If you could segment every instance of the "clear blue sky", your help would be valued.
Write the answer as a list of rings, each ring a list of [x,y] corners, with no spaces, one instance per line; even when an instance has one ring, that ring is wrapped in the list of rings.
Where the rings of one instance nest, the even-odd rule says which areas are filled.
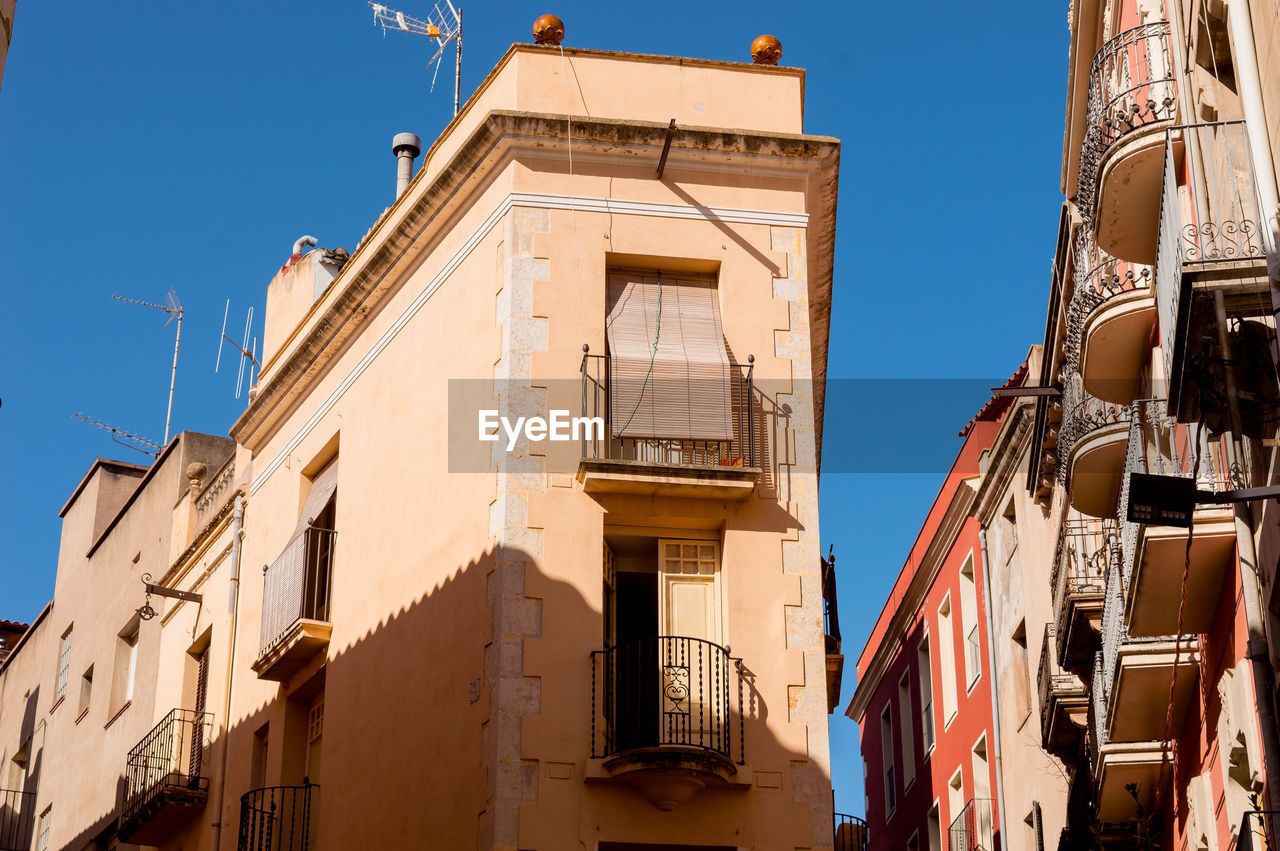
[[[445,126],[452,105],[447,71],[429,96],[424,42],[402,36],[381,37],[363,0],[141,4],[20,0],[0,95],[0,282],[4,293],[0,387],[0,618],[31,619],[52,593],[59,535],[57,512],[95,456],[146,461],[70,415],[81,411],[158,440],[162,437],[173,337],[159,313],[110,301],[113,292],[158,302],[172,286],[187,306],[174,428],[224,433],[245,402],[233,399],[235,372],[212,373],[226,298],[238,329],[250,304],[262,315],[266,284],[301,233],[352,249],[394,194],[393,133],[409,130],[429,141]],[[528,41],[532,19],[549,10],[566,19],[568,45],[743,61],[754,36],[771,31],[784,41],[783,63],[808,68],[806,130],[843,140],[830,374],[842,378],[982,379],[960,394],[935,384],[859,385],[862,431],[912,425],[910,441],[926,441],[929,457],[947,459],[958,446],[956,431],[984,401],[978,387],[1008,375],[1042,333],[1057,219],[1067,43],[1067,0],[1005,5],[936,2],[789,4],[755,2],[603,4],[562,0],[550,6],[505,2],[466,5],[465,97],[513,41]],[[852,694],[855,660],[946,467],[903,463],[904,472],[824,474],[821,537],[838,555],[847,668],[843,703]],[[831,727],[838,810],[863,812],[857,728],[837,712]],[[836,443],[863,440],[842,416],[826,422],[828,454]],[[866,454],[891,471],[894,448],[868,444]],[[429,0],[402,0],[408,13],[427,11]]]

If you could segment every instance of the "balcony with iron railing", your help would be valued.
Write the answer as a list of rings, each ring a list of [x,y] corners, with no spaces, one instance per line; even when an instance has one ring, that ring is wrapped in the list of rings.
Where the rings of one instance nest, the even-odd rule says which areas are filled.
[[[1120,562],[1119,530],[1116,521],[1074,515],[1064,519],[1060,529],[1050,577],[1054,617],[1054,632],[1058,662],[1063,668],[1079,672],[1089,668],[1098,647],[1105,588],[1110,565]]]
[[[1071,370],[1063,376],[1064,384],[1062,408],[1063,416],[1058,438],[1057,453],[1064,462],[1060,468],[1071,506],[1080,513],[1099,518],[1114,517],[1124,469],[1125,444],[1128,430],[1129,410],[1128,406],[1103,401],[1092,396],[1086,391],[1079,373]]]
[[[1098,247],[1091,231],[1082,227],[1077,234],[1073,296],[1068,308],[1066,343],[1072,361],[1077,364],[1084,390],[1093,398],[1124,405],[1132,403],[1138,391],[1138,380],[1151,347],[1150,340],[1156,309],[1152,288],[1152,271],[1150,267],[1114,258]]]
[[[328,646],[332,630],[330,619],[330,594],[336,537],[334,530],[307,525],[286,547],[274,563],[264,568],[264,587],[259,654],[252,667],[261,679],[280,681],[288,679]]]
[[[174,708],[129,753],[126,761],[124,799],[119,824],[119,837],[134,844],[159,845],[205,806],[209,791],[208,750],[212,733],[212,714]]]
[[[1128,633],[1134,636],[1160,636],[1178,633],[1180,608],[1182,612],[1181,632],[1193,635],[1210,630],[1224,582],[1234,563],[1236,535],[1233,512],[1227,505],[1201,505],[1194,510],[1191,548],[1187,550],[1188,529],[1139,523],[1128,520],[1128,474],[1120,500],[1124,509],[1121,520],[1122,568],[1127,593],[1125,603]],[[1188,426],[1172,419],[1164,400],[1155,399],[1136,402],[1126,453],[1126,473],[1148,474],[1194,480],[1196,488],[1208,492],[1245,484],[1229,470],[1223,438],[1211,436],[1202,425]],[[1187,579],[1184,596],[1183,574]]]
[[[315,824],[319,811],[319,786],[304,778],[303,785],[258,788],[245,793],[241,798],[237,851],[307,851],[317,846]]]
[[[726,786],[745,759],[742,663],[728,649],[703,639],[675,636],[656,636],[627,642],[591,653],[591,752],[609,778],[637,786],[659,809],[673,810],[706,786]]]
[[[859,817],[840,813],[834,813],[834,851],[867,851],[869,843],[869,835],[867,823]]]
[[[1076,752],[1087,717],[1088,697],[1083,682],[1073,673],[1059,667],[1054,623],[1045,625],[1037,674],[1037,678],[1043,747],[1065,759]]]
[[[36,801],[34,792],[0,789],[0,851],[30,851],[34,826]]]
[[[995,828],[995,800],[987,798],[973,798],[968,801],[965,806],[952,822],[948,831],[948,851],[997,851],[997,836]]]
[[[748,364],[729,363],[723,381],[706,377],[684,381],[646,379],[637,390],[632,376],[619,376],[612,356],[584,353],[581,364],[581,417],[603,420],[603,435],[582,428],[578,477],[587,492],[672,496],[740,500],[749,497],[761,475],[763,433],[755,400],[754,356],[748,356]],[[614,410],[618,388],[634,391],[632,410]],[[644,428],[637,428],[636,407],[644,412]]]
[[[1106,725],[1109,742],[1167,741],[1173,731],[1179,730],[1195,694],[1199,656],[1195,637],[1169,635],[1137,637],[1131,634],[1124,615],[1125,584],[1118,567],[1113,566],[1108,582],[1102,620],[1102,652],[1103,672],[1108,698]]]
[[[1160,160],[1163,131],[1178,119],[1177,81],[1169,21],[1157,21],[1122,32],[1104,43],[1092,60],[1086,113],[1086,129],[1080,157],[1078,204],[1095,231],[1100,246],[1112,256],[1146,264],[1154,261],[1154,245],[1159,206]]]
[[[1165,750],[1158,742],[1112,743],[1107,732],[1107,711],[1109,696],[1101,650],[1099,650],[1093,668],[1086,728],[1088,757],[1094,793],[1090,796],[1096,817],[1102,826],[1135,821],[1139,814],[1139,807],[1148,813],[1153,809],[1156,785],[1160,782]]]
[[[1271,305],[1266,265],[1269,238],[1267,215],[1260,197],[1244,121],[1194,124],[1171,129],[1165,133],[1157,254],[1154,266],[1154,284],[1170,412],[1183,421],[1201,420],[1208,414],[1225,413],[1228,387],[1210,366],[1231,360],[1217,347],[1228,328],[1220,327],[1224,317],[1270,321]],[[1256,381],[1272,369],[1268,354],[1264,368],[1244,380]],[[1257,388],[1241,387],[1246,393]]]

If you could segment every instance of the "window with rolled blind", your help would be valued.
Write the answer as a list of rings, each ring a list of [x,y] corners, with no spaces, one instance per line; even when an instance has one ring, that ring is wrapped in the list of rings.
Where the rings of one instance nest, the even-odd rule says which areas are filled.
[[[614,271],[609,274],[607,297],[607,336],[609,345],[611,425],[614,437],[727,441],[733,439],[731,365],[724,341],[716,283],[653,272]]]

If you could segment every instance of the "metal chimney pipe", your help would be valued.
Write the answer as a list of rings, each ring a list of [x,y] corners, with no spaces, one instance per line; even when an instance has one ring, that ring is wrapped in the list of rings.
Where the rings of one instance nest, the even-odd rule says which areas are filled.
[[[414,159],[420,155],[421,140],[417,135],[410,133],[399,133],[393,139],[393,152],[397,159],[397,180],[396,197],[399,198],[407,188],[412,178]]]

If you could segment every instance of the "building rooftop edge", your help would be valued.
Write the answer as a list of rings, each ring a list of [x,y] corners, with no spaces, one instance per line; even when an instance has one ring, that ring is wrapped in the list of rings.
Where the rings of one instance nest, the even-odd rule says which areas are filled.
[[[99,456],[91,465],[60,510],[58,516],[63,517],[80,495],[91,479],[95,471],[101,467],[108,468],[122,472],[133,472],[144,473],[150,467],[111,459]]]

